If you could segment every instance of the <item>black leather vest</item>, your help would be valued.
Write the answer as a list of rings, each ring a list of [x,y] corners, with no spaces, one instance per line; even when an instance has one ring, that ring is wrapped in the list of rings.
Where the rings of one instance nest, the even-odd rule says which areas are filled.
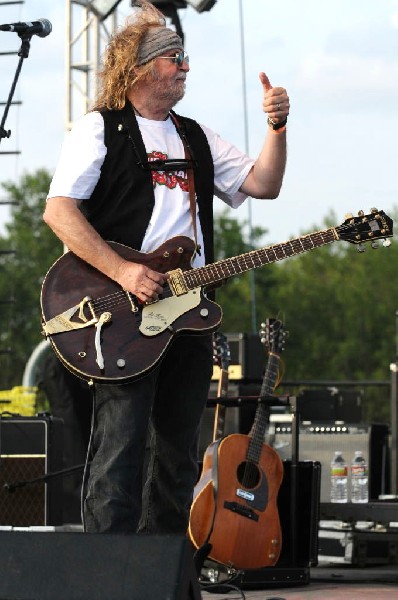
[[[151,172],[141,166],[147,164],[146,151],[134,112],[129,104],[119,111],[105,111],[101,113],[104,119],[104,141],[107,148],[107,153],[101,169],[101,176],[90,198],[81,202],[81,210],[88,220],[104,239],[122,243],[135,249],[140,250],[154,207],[154,193]],[[205,135],[198,123],[191,119],[176,115],[179,126],[188,141],[195,161],[194,172],[195,189],[199,211],[199,217],[204,240],[204,248],[206,263],[214,262],[213,212],[214,167],[210,149]]]

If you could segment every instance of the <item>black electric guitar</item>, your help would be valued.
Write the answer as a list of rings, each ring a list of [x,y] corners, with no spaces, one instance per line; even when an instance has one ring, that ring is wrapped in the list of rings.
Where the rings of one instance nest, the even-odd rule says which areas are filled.
[[[202,475],[194,491],[194,499],[191,507],[188,533],[193,544],[198,549],[210,544],[208,557],[214,561],[241,569],[254,569],[275,565],[280,555],[282,543],[282,536],[277,504],[277,498],[283,475],[283,464],[277,452],[263,441],[268,418],[269,409],[264,399],[257,407],[254,422],[249,435],[232,434],[213,442],[208,448],[204,457]],[[266,337],[269,350],[267,364],[260,393],[262,398],[272,395],[277,379],[280,354],[283,347],[285,335],[282,323],[277,320],[267,320]]]
[[[108,242],[118,254],[128,260],[149,266],[156,271],[168,273],[169,277],[163,293],[156,302],[146,305],[141,304],[134,295],[124,290],[120,286],[71,252],[67,252],[55,262],[46,275],[41,289],[41,304],[44,335],[48,337],[56,353],[65,366],[79,377],[90,381],[113,382],[118,381],[124,383],[147,374],[156,366],[174,338],[187,332],[206,334],[214,332],[219,326],[222,316],[221,308],[205,296],[206,290],[220,284],[228,278],[340,240],[356,244],[392,237],[392,220],[382,211],[372,209],[371,214],[347,218],[342,225],[313,233],[282,243],[252,251],[198,268],[190,267],[196,244],[189,238],[181,236],[170,239],[154,251],[146,254],[113,242]]]

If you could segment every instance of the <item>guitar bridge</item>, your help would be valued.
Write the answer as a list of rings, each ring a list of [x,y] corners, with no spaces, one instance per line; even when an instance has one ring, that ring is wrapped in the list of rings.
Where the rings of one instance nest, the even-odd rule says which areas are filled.
[[[250,508],[240,504],[236,502],[232,502],[224,501],[224,508],[225,508],[241,515],[253,521],[258,521],[259,519],[258,515]]]

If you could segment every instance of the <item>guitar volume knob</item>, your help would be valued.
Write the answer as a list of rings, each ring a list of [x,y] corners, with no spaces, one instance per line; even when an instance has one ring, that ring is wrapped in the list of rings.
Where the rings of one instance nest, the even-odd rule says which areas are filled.
[[[275,539],[272,539],[271,542],[271,544],[275,546],[279,544],[279,540]]]

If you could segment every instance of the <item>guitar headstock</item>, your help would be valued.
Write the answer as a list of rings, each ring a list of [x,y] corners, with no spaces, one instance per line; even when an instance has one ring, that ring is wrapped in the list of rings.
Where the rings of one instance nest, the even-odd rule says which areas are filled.
[[[379,211],[375,208],[371,208],[371,213],[366,215],[361,210],[356,218],[350,214],[346,215],[346,219],[343,224],[335,228],[340,239],[358,245],[368,241],[372,243],[372,247],[377,247],[376,241],[380,239],[384,239],[383,246],[389,246],[391,242],[386,239],[393,236],[393,222],[391,218],[386,215],[383,211]]]
[[[267,318],[265,322],[261,323],[260,333],[260,339],[267,349],[269,353],[280,355],[284,348],[284,344],[288,333],[284,328],[283,322],[275,318]]]
[[[224,371],[228,371],[230,360],[230,350],[228,341],[226,335],[218,331],[213,333],[213,360],[214,364]]]

